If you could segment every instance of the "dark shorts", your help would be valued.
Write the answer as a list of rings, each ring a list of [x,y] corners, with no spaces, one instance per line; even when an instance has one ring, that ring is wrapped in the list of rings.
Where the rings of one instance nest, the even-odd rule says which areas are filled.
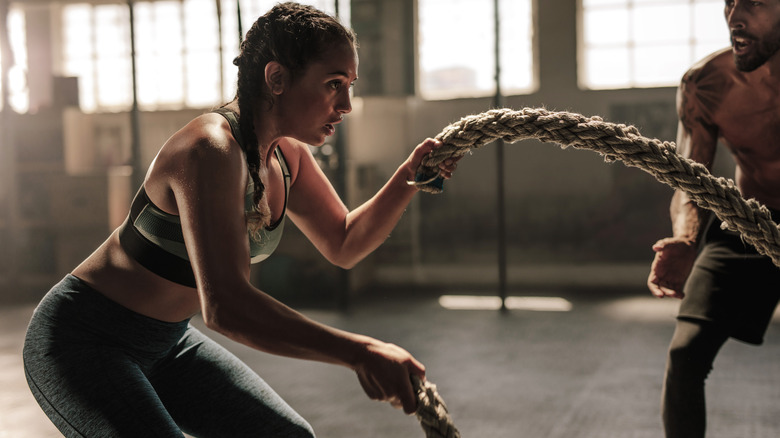
[[[229,352],[185,321],[178,323],[163,322],[133,312],[110,300],[70,274],[47,294],[35,310],[28,329],[23,352],[25,373],[32,393],[46,414],[66,437],[183,437],[183,432],[200,437],[313,437],[311,427],[276,394],[257,374]]]
[[[710,321],[726,330],[729,336],[744,342],[758,345],[763,342],[764,335],[780,298],[780,269],[774,265],[771,259],[758,253],[753,246],[744,242],[739,234],[719,228],[721,221],[715,218],[710,223],[706,232],[701,251],[685,286],[685,297],[682,301],[678,317],[682,319],[703,320]],[[777,221],[779,215],[773,212],[774,220]]]

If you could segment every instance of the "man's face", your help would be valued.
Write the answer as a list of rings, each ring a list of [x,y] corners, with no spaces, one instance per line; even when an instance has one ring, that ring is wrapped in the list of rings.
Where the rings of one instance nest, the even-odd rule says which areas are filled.
[[[737,69],[741,71],[749,72],[756,69],[765,63],[780,50],[780,0],[760,0],[756,1],[736,0],[726,0],[724,11],[731,35],[732,51]]]

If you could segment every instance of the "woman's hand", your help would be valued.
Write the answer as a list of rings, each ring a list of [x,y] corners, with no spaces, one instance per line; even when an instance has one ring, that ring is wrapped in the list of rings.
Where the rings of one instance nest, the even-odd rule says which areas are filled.
[[[402,408],[406,414],[413,414],[417,408],[417,400],[412,386],[411,375],[415,374],[424,379],[425,367],[403,348],[376,340],[372,340],[367,346],[355,367],[356,372],[361,385],[368,397],[375,400],[390,402],[395,408]]]
[[[409,173],[408,181],[414,181],[415,176],[418,169],[426,155],[439,148],[444,144],[437,139],[427,138],[416,147],[405,163]],[[448,158],[438,165],[440,172],[440,176],[446,179],[450,179],[457,167],[457,162],[463,157]]]

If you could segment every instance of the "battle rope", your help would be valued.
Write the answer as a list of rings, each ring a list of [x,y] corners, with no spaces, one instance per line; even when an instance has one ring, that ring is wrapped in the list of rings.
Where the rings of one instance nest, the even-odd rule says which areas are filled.
[[[419,377],[413,375],[412,380],[418,403],[416,415],[426,435],[426,438],[460,438],[460,433],[454,425],[444,402],[439,395],[435,385],[427,381],[423,382]]]
[[[605,122],[599,116],[588,117],[568,112],[553,112],[542,109],[525,108],[521,110],[497,109],[466,117],[448,126],[436,137],[443,143],[442,147],[432,152],[423,159],[414,182],[421,190],[433,193],[441,193],[443,180],[439,177],[438,165],[448,158],[465,156],[473,148],[478,148],[499,138],[511,143],[530,138],[557,143],[564,148],[571,146],[577,149],[588,149],[601,154],[608,163],[620,159],[625,165],[642,169],[663,183],[686,192],[700,207],[712,210],[728,229],[738,232],[761,253],[771,258],[776,266],[780,266],[780,232],[768,209],[754,199],[744,200],[732,180],[711,175],[705,166],[677,154],[675,143],[643,137],[635,127]],[[452,421],[445,404],[436,391],[436,386],[412,376],[418,401],[417,416],[428,438],[455,438],[461,436]]]
[[[444,145],[423,158],[414,183],[422,190],[434,193],[440,193],[442,181],[438,176],[438,165],[448,158],[464,156],[472,148],[478,148],[499,138],[511,143],[530,138],[557,143],[564,148],[571,146],[577,149],[587,149],[600,153],[608,163],[620,159],[628,166],[637,167],[653,175],[658,181],[685,192],[701,207],[713,211],[729,230],[738,232],[762,254],[771,258],[776,266],[780,266],[780,232],[768,209],[754,199],[744,200],[732,180],[711,175],[705,166],[677,154],[675,143],[643,137],[635,127],[605,122],[599,117],[586,117],[576,113],[548,111],[544,109],[525,108],[521,110],[497,109],[465,117],[445,128],[437,137]]]

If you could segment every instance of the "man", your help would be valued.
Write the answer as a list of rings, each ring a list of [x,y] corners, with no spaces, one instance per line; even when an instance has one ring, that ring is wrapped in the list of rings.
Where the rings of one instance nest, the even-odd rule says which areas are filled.
[[[674,237],[659,240],[653,247],[656,253],[648,280],[648,288],[656,297],[674,297],[682,299],[675,331],[669,349],[662,402],[662,414],[667,438],[691,438],[704,437],[706,426],[704,382],[721,347],[730,338],[757,345],[761,344],[780,295],[780,270],[740,239],[738,234],[722,230],[716,216],[697,207],[685,193],[678,191],[673,197],[670,209]],[[693,66],[684,76],[678,91],[678,114],[680,119],[677,143],[681,155],[711,167],[719,139],[728,147],[736,163],[735,180],[744,198],[754,198],[773,210],[774,222],[780,220],[780,53],[780,0],[726,0],[725,15],[731,36],[731,48],[713,54]]]

